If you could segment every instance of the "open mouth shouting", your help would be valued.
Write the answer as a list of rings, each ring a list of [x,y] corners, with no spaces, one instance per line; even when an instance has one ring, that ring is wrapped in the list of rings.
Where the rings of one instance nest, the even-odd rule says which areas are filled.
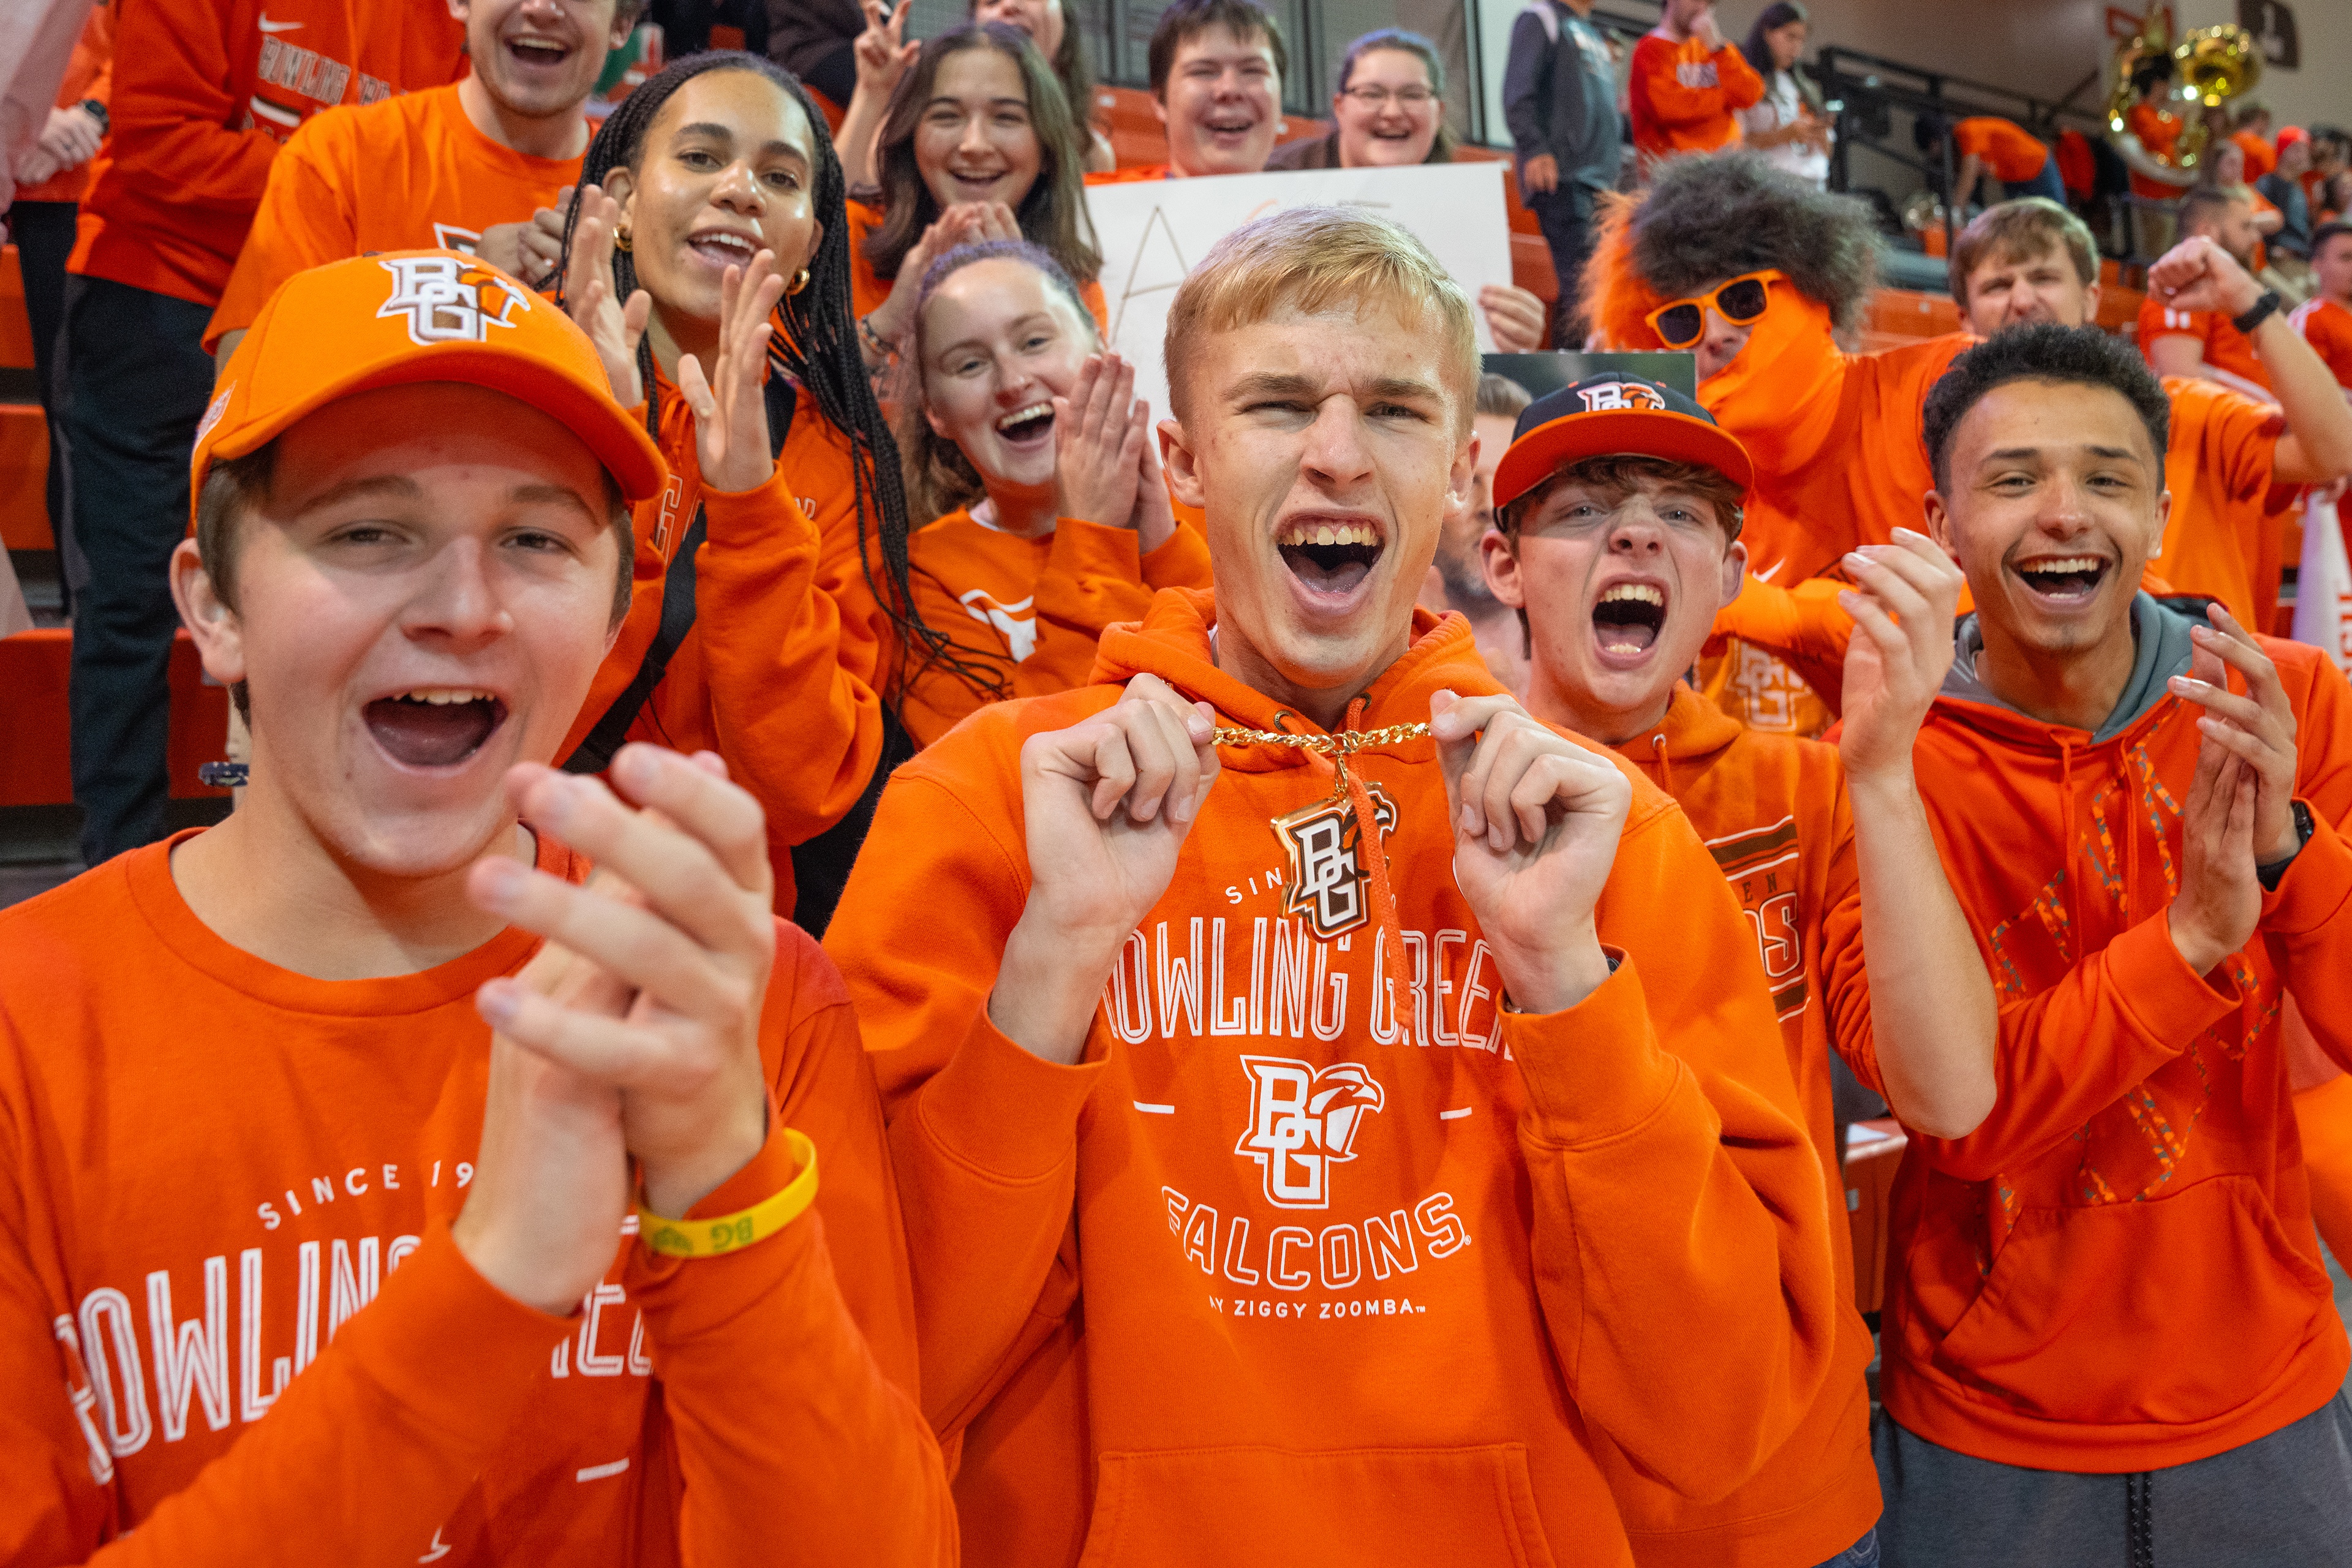
[[[500,42],[509,61],[523,68],[540,69],[562,68],[575,51],[574,46],[567,41],[533,34],[523,34],[505,37]]]
[[[1239,149],[1258,127],[1260,121],[1259,115],[1247,106],[1214,107],[1201,119],[1200,124],[1202,136],[1213,144],[1229,149]]]
[[[404,766],[420,769],[451,768],[469,761],[502,726],[508,716],[507,705],[493,694],[472,688],[418,688],[366,703],[362,711],[369,732],[386,755]]]
[[[762,246],[759,237],[727,228],[710,227],[690,233],[686,239],[687,247],[698,257],[721,269],[728,266],[748,268]]]
[[[1307,605],[1339,609],[1350,604],[1369,579],[1386,549],[1385,532],[1380,522],[1367,516],[1290,518],[1277,527],[1275,541],[1278,552]]]
[[[2062,610],[2081,606],[2094,599],[2112,568],[2112,563],[2093,553],[2061,556],[2045,556],[2012,563],[2011,570],[2035,601],[2048,608]]]
[[[1026,454],[1049,447],[1053,437],[1055,416],[1052,401],[1042,399],[1001,416],[993,426],[999,437],[1013,452]]]
[[[1001,199],[1012,200],[1001,191],[1013,172],[1009,166],[980,167],[961,167],[950,163],[942,171],[955,188],[956,199],[962,202],[983,202]]]
[[[1603,662],[1616,668],[1630,668],[1644,661],[1654,647],[1666,619],[1667,595],[1664,585],[1650,582],[1620,581],[1604,588],[1593,607],[1591,618],[1596,646]]]

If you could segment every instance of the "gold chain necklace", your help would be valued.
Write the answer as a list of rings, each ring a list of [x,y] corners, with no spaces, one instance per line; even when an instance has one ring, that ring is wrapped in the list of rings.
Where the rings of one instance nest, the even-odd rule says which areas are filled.
[[[1220,745],[1271,744],[1289,747],[1331,757],[1335,772],[1335,799],[1346,796],[1348,785],[1348,761],[1356,752],[1429,736],[1433,731],[1426,721],[1403,723],[1369,731],[1349,731],[1319,734],[1218,726],[1213,732],[1213,742]]]

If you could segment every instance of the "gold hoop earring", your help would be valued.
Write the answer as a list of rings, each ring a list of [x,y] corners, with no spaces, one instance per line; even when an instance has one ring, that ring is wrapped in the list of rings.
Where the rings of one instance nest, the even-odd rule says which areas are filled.
[[[616,229],[614,237],[614,246],[615,250],[623,254],[629,254],[632,249],[632,241],[630,232],[625,229]]]
[[[811,280],[810,269],[803,266],[794,276],[788,284],[785,292],[789,296],[797,296],[805,290]]]

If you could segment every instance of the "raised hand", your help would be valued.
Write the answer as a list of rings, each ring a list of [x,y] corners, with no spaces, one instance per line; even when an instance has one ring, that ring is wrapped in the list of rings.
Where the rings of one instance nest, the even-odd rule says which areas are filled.
[[[920,42],[908,43],[903,38],[909,5],[901,2],[886,21],[877,0],[861,0],[866,26],[853,43],[856,90],[874,93],[879,100],[887,100],[908,67],[919,52]]]
[[[1060,489],[1059,514],[1108,527],[1134,527],[1142,448],[1147,445],[1146,405],[1132,397],[1135,368],[1114,353],[1087,356],[1068,395],[1053,397],[1056,461]]]
[[[911,349],[906,334],[913,323],[913,312],[923,278],[933,262],[961,243],[971,226],[975,207],[971,204],[960,204],[947,208],[925,230],[903,258],[891,293],[866,316],[866,323],[873,333],[904,353]]]
[[[2198,765],[2183,811],[2183,863],[2179,889],[2168,910],[2168,929],[2175,947],[2194,972],[2203,976],[2252,938],[2259,920],[2263,896],[2253,847],[2257,784],[2252,771],[2240,758],[2208,734],[2200,744]]]
[[[2167,305],[2184,311],[2216,311],[2233,316],[2242,314],[2260,300],[2263,288],[2231,255],[2209,236],[2195,236],[2176,245],[2148,268],[2147,290]]]
[[[587,333],[604,367],[616,402],[625,408],[636,406],[646,396],[636,355],[652,308],[651,294],[640,288],[625,302],[616,298],[613,284],[612,260],[621,214],[620,203],[593,183],[580,190],[581,216],[573,236],[572,257],[563,287],[564,306],[573,321]]]
[[[510,771],[507,786],[524,821],[590,855],[601,868],[588,887],[576,887],[510,859],[487,860],[472,868],[468,890],[479,905],[549,940],[518,977],[485,984],[477,1005],[495,1031],[478,1173],[454,1235],[483,1277],[518,1299],[553,1313],[568,1311],[612,1263],[621,1219],[632,1202],[627,1160],[637,1160],[646,1203],[660,1215],[680,1216],[751,1160],[767,1138],[768,1099],[758,1048],[759,1018],[775,947],[763,813],[709,752],[690,760],[642,743],[622,749],[611,772],[620,797],[603,783],[527,763]]]
[[[1498,966],[1514,1007],[1546,1014],[1572,1006],[1606,980],[1609,969],[1598,943],[1593,910],[1614,860],[1632,796],[1631,785],[1615,766],[1538,722],[1507,694],[1463,699],[1443,689],[1433,697],[1431,713],[1455,839],[1454,878]]]
[[[1910,779],[1916,736],[1953,659],[1953,623],[1965,577],[1953,561],[1925,534],[1897,528],[1891,544],[1862,547],[1843,559],[1856,586],[1839,593],[1839,604],[1856,618],[1858,634],[1849,642],[1844,663],[1843,726],[1839,748],[1849,779]]]
[[[745,269],[729,265],[722,274],[719,343],[713,369],[708,379],[694,355],[681,356],[677,368],[677,386],[695,416],[699,469],[703,482],[716,491],[740,493],[766,483],[774,469],[762,385],[768,344],[773,331],[772,314],[785,288],[772,252],[762,247]]]
[[[961,244],[997,241],[1017,242],[1024,238],[1016,216],[1010,205],[1001,202],[967,204],[968,227]]]
[[[2173,677],[2168,684],[2173,694],[2207,710],[2197,721],[2207,744],[2222,748],[2244,764],[2253,782],[2255,807],[2251,839],[2256,865],[2269,866],[2290,858],[2301,846],[2291,811],[2297,774],[2296,719],[2273,661],[2226,610],[2217,604],[2209,607],[2210,626],[2192,627],[2191,674]],[[2242,695],[2230,690],[2230,670],[2233,668],[2243,678],[2247,689]]]
[[[1129,933],[1165,893],[1192,822],[1218,776],[1213,713],[1205,703],[1190,703],[1155,676],[1139,675],[1115,706],[1069,729],[1031,736],[1022,748],[1021,763],[1026,844],[1032,883],[1024,914],[1008,940],[988,1014],[1002,1032],[1044,1059],[1067,1064],[1078,1060],[1096,1006]]]
[[[1496,353],[1535,353],[1540,346],[1546,321],[1546,311],[1540,298],[1515,285],[1488,285],[1480,288],[1479,302]]]

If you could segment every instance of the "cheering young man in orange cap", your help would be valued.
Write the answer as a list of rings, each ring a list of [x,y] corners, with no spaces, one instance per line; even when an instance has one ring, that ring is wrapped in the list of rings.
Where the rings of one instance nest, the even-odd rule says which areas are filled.
[[[0,1557],[13,1563],[241,1563],[947,1562],[954,1553],[942,1471],[917,1408],[903,1255],[875,1098],[839,978],[803,936],[772,920],[761,811],[710,757],[625,749],[606,785],[547,768],[629,600],[628,500],[658,490],[662,468],[578,329],[513,279],[455,252],[399,252],[300,273],[267,304],[225,373],[193,456],[197,537],[173,558],[176,597],[206,664],[250,716],[252,782],[225,824],[125,855],[0,918]],[[721,360],[716,395],[757,403],[759,377]]]
[[[1746,922],[1683,814],[1622,761],[1538,724],[1489,677],[1465,624],[1414,611],[1447,510],[1468,500],[1476,366],[1470,303],[1419,243],[1384,220],[1303,207],[1261,217],[1223,239],[1177,292],[1168,325],[1175,417],[1160,429],[1178,498],[1205,510],[1215,590],[1162,592],[1141,624],[1104,636],[1093,687],[982,710],[895,774],[827,941],[848,976],[884,1086],[913,1260],[928,1411],[956,1448],[966,1553],[981,1563],[1071,1563],[1087,1548],[1137,1564],[1374,1562],[1405,1548],[1423,1563],[1623,1564],[1628,1549],[1610,1478],[1626,1464],[1695,1497],[1730,1490],[1786,1439],[1831,1372],[1839,1343],[1827,1205]]]
[[[560,258],[563,214],[592,132],[583,110],[612,50],[626,41],[646,0],[598,0],[555,5],[541,0],[461,0],[470,70],[456,82],[315,116],[297,131],[270,166],[268,183],[203,342],[224,359],[277,287],[296,271],[345,257],[426,246],[462,249],[530,279],[552,283]]]
[[[1840,746],[1744,728],[1685,682],[1719,609],[1739,588],[1747,559],[1738,537],[1751,467],[1745,449],[1690,399],[1657,384],[1604,374],[1551,394],[1525,411],[1494,479],[1500,528],[1484,541],[1494,591],[1525,620],[1532,656],[1524,698],[1537,717],[1612,744],[1679,802],[1722,868],[1749,921],[1829,1193],[1844,1194],[1832,1100],[1831,1049],[1886,1096],[1907,1125],[1953,1137],[1972,1130],[1994,1100],[1992,991],[1937,858],[1910,766],[1913,741],[1951,655],[1949,631],[1961,574],[1923,535],[1901,531],[1893,544],[1863,547],[1845,560],[1858,584],[1847,596],[1866,629],[1847,656],[1846,710]],[[1869,1447],[1871,1332],[1852,1304],[1850,1245],[1841,1202],[1832,1226],[1842,1289],[1837,1365],[1799,1426],[1752,1480],[1722,1500],[1693,1503],[1627,1467],[1614,1479],[1643,1568],[1784,1568],[1873,1563],[1879,1491]]]

